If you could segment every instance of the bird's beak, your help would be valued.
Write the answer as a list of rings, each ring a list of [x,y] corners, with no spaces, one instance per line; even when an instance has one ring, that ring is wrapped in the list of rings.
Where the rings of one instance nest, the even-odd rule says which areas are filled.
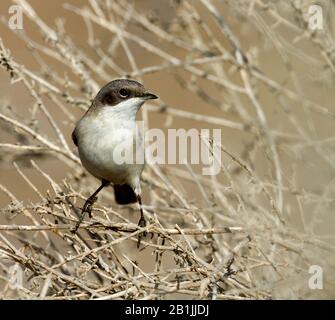
[[[152,93],[148,92],[147,92],[145,94],[144,92],[143,98],[146,100],[157,99],[160,98],[156,95]]]

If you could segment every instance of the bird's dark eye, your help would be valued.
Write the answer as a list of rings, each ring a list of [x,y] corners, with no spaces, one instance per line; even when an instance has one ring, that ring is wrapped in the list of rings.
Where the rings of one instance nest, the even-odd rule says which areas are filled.
[[[127,90],[123,88],[121,89],[120,89],[119,93],[122,98],[125,98],[129,96],[129,94],[128,90]]]

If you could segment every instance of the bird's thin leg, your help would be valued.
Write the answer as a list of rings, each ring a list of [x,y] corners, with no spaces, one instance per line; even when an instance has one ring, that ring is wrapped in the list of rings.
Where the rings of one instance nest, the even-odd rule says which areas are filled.
[[[83,220],[86,212],[90,215],[88,216],[91,217],[91,213],[93,204],[97,201],[97,196],[100,191],[110,183],[104,180],[103,180],[101,184],[97,190],[87,199],[82,209],[81,216],[80,216],[78,221],[74,230],[74,232],[76,232]]]
[[[140,211],[140,215],[141,213],[140,219],[138,225],[141,227],[145,227],[146,225],[146,220],[145,220],[143,211],[142,206],[141,196],[139,195],[137,195],[137,200],[139,205]]]
[[[139,205],[140,211],[140,215],[141,213],[140,219],[138,223],[138,226],[142,228],[146,226],[146,220],[145,220],[143,211],[142,206],[141,196],[139,195],[137,195],[137,200]],[[143,232],[139,234],[138,237],[137,247],[139,248],[142,237],[144,237],[146,236],[146,232]]]

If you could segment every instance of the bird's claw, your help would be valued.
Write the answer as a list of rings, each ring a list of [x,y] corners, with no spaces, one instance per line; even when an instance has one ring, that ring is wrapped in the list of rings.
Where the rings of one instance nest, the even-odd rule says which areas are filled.
[[[92,213],[93,205],[97,200],[99,198],[95,197],[91,197],[93,198],[89,198],[85,203],[82,209],[81,216],[74,229],[73,232],[76,232],[78,229],[84,218],[85,213],[88,213],[89,217],[92,218]]]
[[[92,212],[93,204],[97,201],[97,197],[96,197],[89,199],[84,205],[84,206],[82,210],[82,214],[83,216],[86,211],[91,219],[92,217]]]
[[[148,232],[145,231],[141,232],[138,236],[137,248],[139,248],[141,240],[144,237],[146,237],[147,233]],[[146,219],[145,221],[144,217],[141,217],[138,224],[139,227],[144,228],[146,225]]]

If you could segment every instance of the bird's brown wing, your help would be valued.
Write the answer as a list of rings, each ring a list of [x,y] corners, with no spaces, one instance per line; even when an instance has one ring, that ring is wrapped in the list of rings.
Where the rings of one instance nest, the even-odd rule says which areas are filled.
[[[72,133],[72,138],[73,142],[77,147],[78,145],[76,134],[75,131],[76,131],[75,128]]]

